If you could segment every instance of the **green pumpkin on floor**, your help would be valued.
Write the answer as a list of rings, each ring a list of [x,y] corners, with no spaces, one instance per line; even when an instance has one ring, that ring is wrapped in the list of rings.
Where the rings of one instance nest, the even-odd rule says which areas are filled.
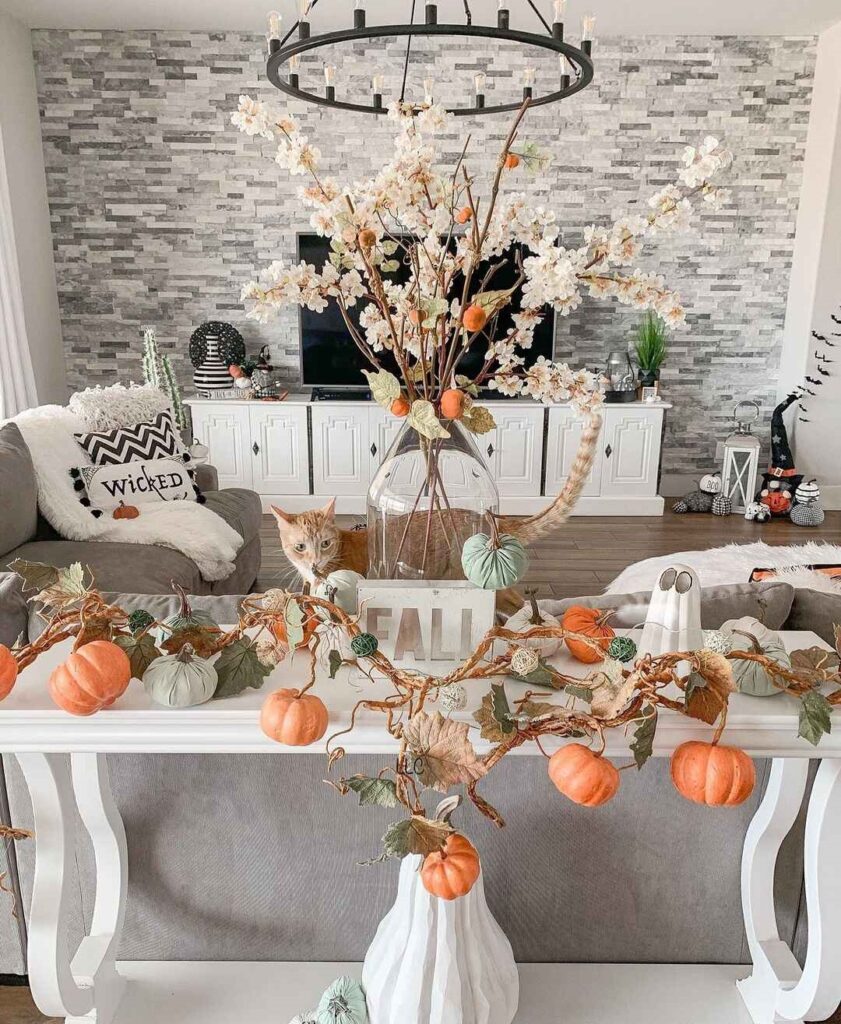
[[[747,616],[736,620],[729,620],[722,625],[720,632],[729,640],[731,651],[744,650],[763,654],[785,668],[791,668],[790,658],[779,634],[769,629],[755,618]],[[754,696],[769,696],[777,694],[780,690],[774,683],[772,678],[764,668],[756,662],[731,659],[730,662],[735,682],[739,691]]]

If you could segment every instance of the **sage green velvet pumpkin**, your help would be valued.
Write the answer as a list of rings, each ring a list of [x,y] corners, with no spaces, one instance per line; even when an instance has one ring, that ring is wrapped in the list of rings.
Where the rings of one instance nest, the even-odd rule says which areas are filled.
[[[155,703],[169,707],[182,708],[201,704],[213,698],[217,685],[217,672],[210,662],[195,655],[191,645],[185,644],[177,654],[161,656],[150,663],[143,676],[143,683],[147,693]]]
[[[747,616],[736,620],[729,620],[723,624],[720,631],[730,642],[732,651],[742,650],[762,653],[785,668],[790,668],[791,664],[789,656],[779,634],[769,629],[755,618]],[[730,662],[735,682],[740,692],[755,696],[769,696],[782,692],[762,666],[754,662],[731,659]]]
[[[528,555],[522,543],[514,536],[507,534],[500,534],[496,543],[485,534],[478,533],[467,539],[462,550],[462,567],[467,579],[481,589],[499,590],[513,586],[523,577],[528,565]]]
[[[317,582],[314,589],[314,595],[329,601],[331,591],[336,591],[332,599],[334,604],[350,615],[355,615],[358,610],[358,600],[357,593],[359,583],[365,579],[361,574],[351,570],[340,569],[332,572],[324,579]]]

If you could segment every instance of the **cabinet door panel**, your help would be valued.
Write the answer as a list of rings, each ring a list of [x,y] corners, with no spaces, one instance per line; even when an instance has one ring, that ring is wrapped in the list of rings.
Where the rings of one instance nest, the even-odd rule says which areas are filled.
[[[370,479],[373,477],[399,433],[405,421],[394,416],[388,411],[377,406],[370,406],[368,410],[369,433]]]
[[[369,407],[361,402],[358,406],[342,406],[324,407],[316,403],[311,407],[313,442],[313,482],[315,495],[363,495],[367,493],[371,472],[371,461],[368,419]]]
[[[578,451],[585,420],[572,409],[566,406],[550,407],[547,441],[545,492],[547,496],[558,494],[565,484]],[[582,496],[597,496],[600,492],[600,482],[602,467],[601,440],[587,481],[582,491]]]
[[[493,405],[492,410],[496,424],[495,430],[476,438],[479,449],[488,462],[496,483],[500,496],[523,497],[540,494],[542,458],[544,412],[542,407]]]
[[[662,410],[637,407],[628,409],[607,408],[605,412],[603,463],[601,495],[613,497],[654,496],[657,490],[662,419]]]
[[[209,448],[208,462],[217,469],[220,487],[252,487],[252,456],[250,448],[249,410],[247,406],[218,404],[211,405],[192,405],[191,412],[194,436]]]
[[[254,489],[263,494],[309,494],[309,468],[306,405],[283,405],[273,403],[250,408]]]

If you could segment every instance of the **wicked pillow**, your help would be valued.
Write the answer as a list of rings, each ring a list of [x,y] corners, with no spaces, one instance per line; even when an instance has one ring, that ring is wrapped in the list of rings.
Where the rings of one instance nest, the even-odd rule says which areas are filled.
[[[131,462],[172,457],[177,457],[188,463],[190,458],[177,433],[170,413],[165,411],[158,414],[153,420],[112,430],[78,433],[73,436],[95,465],[119,465]]]
[[[193,472],[179,457],[129,462],[121,465],[86,466],[70,470],[80,502],[96,516],[114,510],[122,504],[137,505],[180,500],[204,500],[193,480]]]

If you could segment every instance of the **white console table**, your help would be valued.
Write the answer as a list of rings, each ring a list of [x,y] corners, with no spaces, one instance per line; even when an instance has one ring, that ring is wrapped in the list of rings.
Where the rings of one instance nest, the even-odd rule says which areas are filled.
[[[375,404],[367,401],[311,401],[308,394],[291,395],[282,402],[193,398],[185,400],[191,411],[194,436],[209,447],[209,460],[217,468],[221,487],[248,487],[261,494],[265,512],[272,503],[293,512],[306,510],[336,496],[339,513],[364,513],[366,496],[372,477],[403,423]],[[541,510],[563,487],[578,447],[583,422],[569,406],[544,407],[530,400],[483,401],[493,412],[497,429],[476,439],[481,454],[488,462],[499,490],[502,513],[528,515]],[[665,415],[669,402],[606,405],[600,447],[590,477],[573,514],[581,515],[662,515],[665,501],[658,495],[661,443]]]
[[[314,1003],[327,984],[341,973],[359,974],[360,965],[317,963],[115,963],[124,915],[127,880],[127,849],[124,829],[109,787],[104,753],[259,753],[293,757],[298,752],[269,742],[258,729],[258,712],[266,691],[281,685],[301,685],[306,672],[305,658],[280,666],[260,691],[178,712],[153,706],[136,682],[113,708],[90,718],[74,718],[52,706],[45,683],[50,670],[66,656],[69,641],[47,653],[23,674],[14,692],[0,705],[0,751],[17,755],[32,798],[36,835],[36,864],[29,927],[28,968],[34,998],[45,1015],[66,1018],[67,1024],[282,1024]],[[796,1024],[830,1016],[841,998],[841,729],[824,738],[820,748],[821,762],[810,798],[805,835],[805,880],[808,917],[808,953],[803,971],[777,932],[772,881],[778,852],[799,811],[815,749],[797,737],[797,702],[785,695],[764,699],[735,695],[723,740],[774,760],[767,791],[749,829],[742,858],[742,903],[753,966],[526,964],[521,966],[521,1003],[515,1024],[681,1024]],[[75,842],[74,805],[78,810],[95,852],[97,889],[90,933],[75,952],[68,949],[65,925]],[[666,757],[685,739],[710,739],[711,729],[674,713],[662,712],[654,756]],[[348,752],[394,753],[395,746],[375,714],[368,712],[359,715],[357,728],[341,742]],[[331,709],[330,733],[347,725],[358,690],[321,677],[315,686]],[[628,756],[627,738],[617,730],[607,733],[609,755]],[[788,648],[823,644],[813,633],[783,634]],[[486,688],[477,683],[468,690],[475,705]],[[372,698],[386,691],[381,684],[364,683]],[[562,655],[556,664],[574,675],[576,666]],[[512,695],[522,684],[506,682]]]

